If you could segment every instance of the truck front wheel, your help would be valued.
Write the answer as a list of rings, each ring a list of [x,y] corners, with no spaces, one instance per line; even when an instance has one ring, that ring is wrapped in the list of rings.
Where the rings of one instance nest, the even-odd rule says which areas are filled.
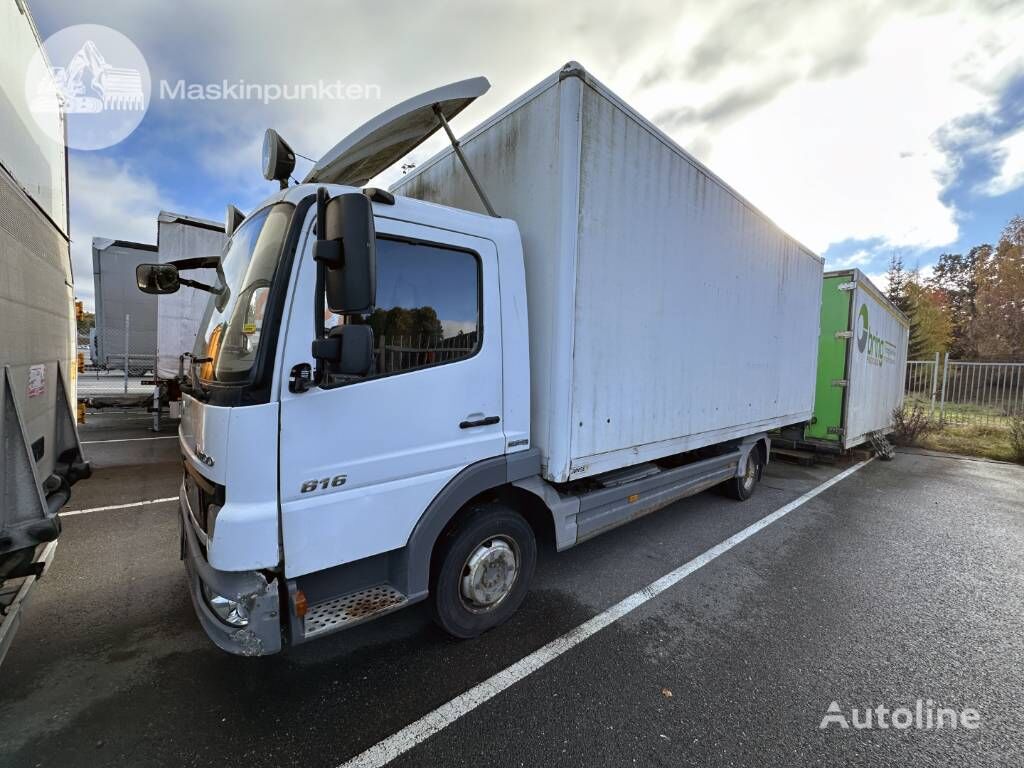
[[[727,481],[723,485],[726,495],[740,501],[745,501],[753,495],[760,471],[760,452],[757,446],[753,446],[747,453],[742,474]]]
[[[507,620],[520,606],[529,588],[536,562],[536,541],[532,528],[521,515],[501,504],[486,504],[472,508],[438,545],[432,582],[432,611],[434,619],[444,630],[455,637],[465,639],[475,637]]]

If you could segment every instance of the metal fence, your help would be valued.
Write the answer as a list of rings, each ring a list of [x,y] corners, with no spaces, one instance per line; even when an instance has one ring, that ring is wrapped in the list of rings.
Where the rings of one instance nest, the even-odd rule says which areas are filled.
[[[950,360],[947,354],[942,360],[937,353],[933,360],[908,361],[907,368],[905,406],[920,405],[941,423],[998,425],[1008,424],[1012,417],[1024,414],[1024,362],[983,362]]]
[[[376,341],[376,369],[378,373],[391,373],[455,360],[472,355],[476,345],[476,332],[445,338],[426,335],[380,335]]]
[[[90,407],[98,408],[111,406],[146,407],[154,394],[151,382],[156,372],[156,327],[146,327],[137,318],[134,323],[131,315],[124,315],[123,322],[95,328],[87,339],[80,337],[78,351],[83,364],[77,380],[78,400]]]

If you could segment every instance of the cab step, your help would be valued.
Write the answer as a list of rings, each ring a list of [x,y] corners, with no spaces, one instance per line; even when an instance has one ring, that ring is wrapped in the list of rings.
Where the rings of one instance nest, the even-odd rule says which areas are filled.
[[[407,596],[390,585],[383,583],[312,605],[306,613],[304,635],[308,639],[350,627],[399,608],[407,602]]]

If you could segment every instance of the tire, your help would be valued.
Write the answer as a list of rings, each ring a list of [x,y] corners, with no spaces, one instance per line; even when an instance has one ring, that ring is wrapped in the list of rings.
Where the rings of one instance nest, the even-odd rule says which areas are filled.
[[[529,589],[536,563],[536,540],[532,529],[525,519],[512,509],[497,503],[474,507],[437,545],[431,583],[431,607],[434,621],[450,635],[462,639],[473,638],[505,622],[519,608]]]
[[[760,450],[756,444],[748,453],[743,474],[732,478],[725,482],[722,487],[726,495],[738,501],[744,501],[750,498],[754,493],[761,470]]]

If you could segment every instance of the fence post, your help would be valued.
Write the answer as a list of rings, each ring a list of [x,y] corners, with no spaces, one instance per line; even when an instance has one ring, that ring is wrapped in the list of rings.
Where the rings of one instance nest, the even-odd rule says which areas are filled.
[[[949,362],[949,353],[946,351],[943,362],[943,367],[942,384],[940,402],[940,424],[944,423],[944,409],[946,394],[946,390]]]
[[[931,400],[930,413],[934,415],[936,397],[937,393],[939,360],[939,352],[935,352],[931,390]]]
[[[123,378],[124,395],[128,394],[128,367],[130,323],[130,314],[125,314],[124,339]]]

